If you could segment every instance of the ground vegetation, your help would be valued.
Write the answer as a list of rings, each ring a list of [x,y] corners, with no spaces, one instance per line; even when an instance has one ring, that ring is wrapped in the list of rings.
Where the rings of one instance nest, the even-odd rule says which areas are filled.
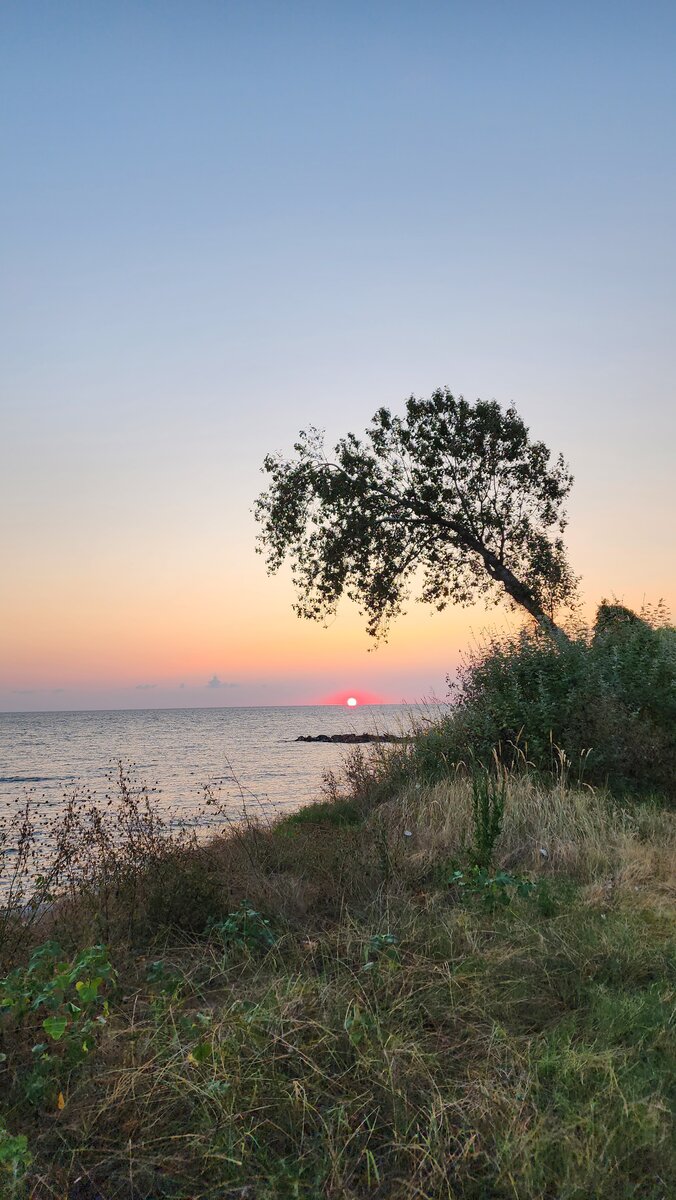
[[[675,846],[673,815],[657,801],[619,802],[606,792],[521,770],[452,768],[440,778],[418,767],[405,779],[391,747],[353,751],[342,779],[328,779],[323,801],[270,823],[250,816],[204,846],[181,838],[158,817],[152,793],[143,802],[123,772],[124,845],[107,846],[105,824],[94,846],[91,802],[70,818],[91,850],[84,879],[85,854],[71,864],[72,885],[51,903],[4,925],[0,982],[0,1195],[12,1200],[275,1200],[289,1198],[533,1199],[666,1200],[674,1188],[670,1144]]]

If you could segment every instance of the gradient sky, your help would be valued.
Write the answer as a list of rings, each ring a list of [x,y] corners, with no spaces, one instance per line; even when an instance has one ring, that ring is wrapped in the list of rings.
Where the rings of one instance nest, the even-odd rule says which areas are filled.
[[[568,541],[589,613],[604,594],[629,603],[676,599],[673,486],[676,253],[676,7],[673,3],[571,2],[262,2],[5,0],[0,11],[0,376],[2,415],[0,438],[0,709],[25,709],[313,702],[346,692],[389,701],[441,694],[461,648],[487,624],[483,610],[431,613],[418,604],[393,627],[389,643],[372,653],[359,615],[345,606],[328,630],[294,618],[288,576],[269,578],[254,551],[253,501],[263,482],[258,470],[265,451],[290,448],[297,429],[314,422],[334,437],[364,428],[375,409],[446,384],[457,393],[515,403],[536,436],[565,453],[575,474]]]

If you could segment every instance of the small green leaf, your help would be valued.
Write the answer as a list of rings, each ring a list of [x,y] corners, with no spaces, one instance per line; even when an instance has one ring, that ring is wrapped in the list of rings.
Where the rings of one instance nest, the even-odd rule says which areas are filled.
[[[213,1056],[213,1047],[211,1043],[201,1041],[193,1048],[190,1058],[196,1063],[200,1064],[210,1060]]]
[[[64,1017],[52,1017],[44,1019],[42,1025],[47,1033],[53,1040],[58,1041],[62,1038],[68,1025],[68,1020]]]
[[[84,1004],[88,1004],[97,998],[99,988],[103,981],[101,976],[84,981],[80,981],[75,984],[76,990]]]

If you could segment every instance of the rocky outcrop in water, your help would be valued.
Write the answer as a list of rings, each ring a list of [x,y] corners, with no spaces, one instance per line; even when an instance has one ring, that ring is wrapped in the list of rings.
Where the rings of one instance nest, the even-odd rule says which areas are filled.
[[[316,743],[351,744],[386,743],[404,742],[410,739],[404,736],[393,734],[353,733],[342,733],[330,735],[326,734],[298,736],[295,742]]]

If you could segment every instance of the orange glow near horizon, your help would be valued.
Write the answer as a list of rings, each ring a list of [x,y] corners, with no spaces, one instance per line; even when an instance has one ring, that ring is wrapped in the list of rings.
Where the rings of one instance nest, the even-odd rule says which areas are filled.
[[[291,703],[344,705],[353,697],[359,706],[385,704],[444,694],[446,675],[454,673],[466,649],[483,641],[486,633],[515,629],[520,619],[504,608],[448,609],[439,614],[413,602],[392,627],[389,640],[376,646],[365,634],[363,618],[353,604],[345,603],[329,627],[297,619],[292,610],[293,591],[288,576],[266,577],[261,563],[242,553],[247,570],[237,575],[232,564],[219,563],[209,576],[206,546],[199,571],[176,580],[169,571],[170,554],[151,576],[137,560],[129,571],[86,572],[73,561],[71,574],[59,575],[55,563],[32,562],[12,576],[13,591],[5,599],[5,618],[0,630],[1,683],[5,708],[24,703],[19,697],[33,692],[122,689],[151,700],[170,689],[199,689],[197,693],[175,692],[192,703],[200,688],[211,688],[209,699],[221,704],[246,704],[246,695],[256,695],[256,703],[266,703],[266,696],[287,697]],[[595,580],[588,587],[584,615],[591,619],[602,591]],[[640,607],[642,596],[626,590],[619,598],[631,607]],[[362,679],[364,688],[354,689],[353,679]],[[59,588],[50,587],[50,579],[59,578]]]
[[[351,708],[392,703],[391,699],[379,693],[363,690],[346,689],[324,696],[317,700],[317,704],[326,705],[344,706]]]
[[[265,579],[265,587],[241,587],[238,593],[222,585],[206,598],[194,587],[162,593],[156,584],[140,595],[111,586],[108,595],[75,592],[71,586],[54,595],[41,588],[29,589],[9,608],[0,634],[1,682],[7,690],[90,687],[98,688],[206,686],[214,675],[227,684],[293,687],[297,702],[342,705],[354,697],[358,705],[398,703],[404,695],[417,699],[418,688],[442,687],[444,677],[456,669],[465,649],[482,642],[485,632],[515,628],[519,620],[504,609],[449,609],[438,615],[414,603],[392,628],[388,642],[376,646],[365,634],[361,617],[350,605],[345,605],[330,628],[297,619],[291,611],[289,583]],[[349,682],[361,677],[365,687],[357,689]],[[238,702],[233,692],[227,702]],[[634,596],[623,597],[631,606]]]

